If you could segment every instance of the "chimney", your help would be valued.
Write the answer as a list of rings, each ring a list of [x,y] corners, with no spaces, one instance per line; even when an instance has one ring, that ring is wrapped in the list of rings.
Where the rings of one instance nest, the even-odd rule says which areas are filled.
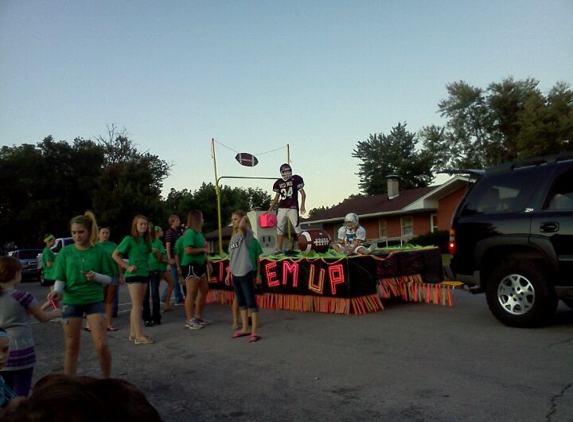
[[[389,175],[386,177],[387,181],[387,191],[388,199],[390,200],[399,196],[399,177],[396,175]]]

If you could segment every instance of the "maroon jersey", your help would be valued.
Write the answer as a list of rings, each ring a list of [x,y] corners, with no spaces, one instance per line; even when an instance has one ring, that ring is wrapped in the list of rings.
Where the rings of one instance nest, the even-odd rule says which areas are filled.
[[[304,187],[304,182],[302,178],[297,175],[293,175],[286,181],[281,178],[276,181],[273,186],[273,191],[280,194],[280,198],[278,204],[278,208],[298,209],[298,191]]]

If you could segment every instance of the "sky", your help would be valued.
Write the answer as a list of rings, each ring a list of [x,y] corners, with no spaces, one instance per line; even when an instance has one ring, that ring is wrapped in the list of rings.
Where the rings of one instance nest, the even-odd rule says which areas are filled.
[[[358,143],[377,133],[387,134],[399,123],[405,123],[408,131],[415,133],[427,125],[445,123],[438,112],[438,101],[447,98],[447,85],[461,80],[480,89],[509,77],[516,79],[535,78],[544,93],[558,82],[573,83],[573,1],[569,0],[371,0],[181,0],[159,1],[133,0],[0,0],[0,145],[37,144],[50,134],[57,141],[106,138],[111,125],[126,131],[140,152],[147,151],[170,164],[170,176],[164,180],[164,196],[172,189],[194,191],[204,183],[215,183],[215,170],[222,186],[266,189],[272,195],[272,179],[280,176],[278,167],[289,159],[294,172],[305,179],[306,209],[335,205],[359,191],[359,160],[351,156]],[[259,160],[257,167],[242,167],[233,159],[238,152],[255,154]]]

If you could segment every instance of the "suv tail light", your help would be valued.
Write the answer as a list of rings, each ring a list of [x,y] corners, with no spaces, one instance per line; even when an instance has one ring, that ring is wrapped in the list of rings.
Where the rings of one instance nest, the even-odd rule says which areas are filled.
[[[455,255],[456,250],[455,231],[454,229],[450,229],[449,234],[449,238],[448,247],[450,255]]]

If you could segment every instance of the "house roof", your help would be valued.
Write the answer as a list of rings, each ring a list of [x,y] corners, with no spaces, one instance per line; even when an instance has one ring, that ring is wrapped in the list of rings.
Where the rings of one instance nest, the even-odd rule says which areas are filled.
[[[308,224],[335,222],[342,220],[346,214],[353,212],[357,214],[361,217],[372,217],[391,214],[398,214],[411,213],[437,210],[439,199],[468,184],[468,179],[465,177],[457,176],[440,185],[410,189],[408,190],[400,191],[399,196],[389,199],[387,194],[350,198],[335,206],[311,217],[306,220]]]
[[[226,226],[223,226],[221,232],[223,240],[224,239],[231,238],[233,230],[233,227],[230,225]],[[204,236],[207,241],[212,240],[218,240],[219,235],[219,231],[218,229],[210,232],[206,234],[204,234]]]

